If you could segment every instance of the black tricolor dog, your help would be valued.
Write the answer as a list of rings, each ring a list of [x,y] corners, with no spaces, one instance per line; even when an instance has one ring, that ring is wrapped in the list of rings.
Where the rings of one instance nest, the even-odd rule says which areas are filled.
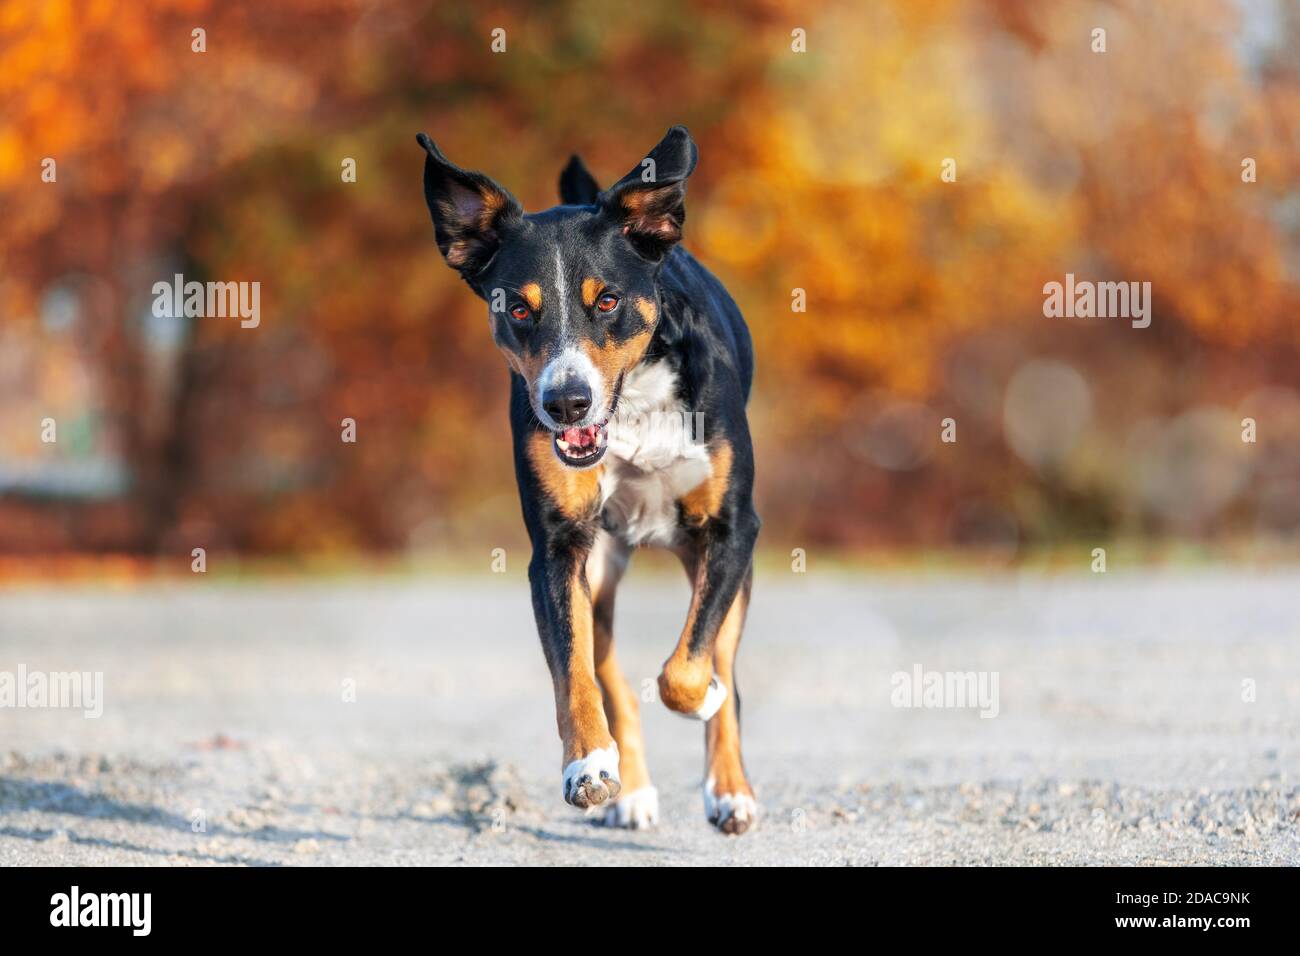
[[[706,722],[705,814],[723,833],[742,833],[756,820],[756,805],[742,765],[734,663],[748,600],[759,521],[752,504],[753,456],[745,409],[752,379],[752,343],[741,313],[720,282],[677,244],[683,230],[685,185],[698,156],[687,130],[675,126],[639,165],[603,193],[576,155],[560,176],[561,206],[527,215],[510,193],[487,177],[452,165],[424,133],[426,197],[441,254],[488,306],[493,337],[511,369],[511,414],[517,481],[533,552],[529,570],[537,626],[554,682],[565,800],[580,809],[606,804],[605,823],[636,828],[654,824],[659,804],[646,768],[637,699],[617,668],[612,641],[614,593],[634,547],[657,544],[678,554],[694,587],[683,633],[659,676],[660,697],[670,709]]]

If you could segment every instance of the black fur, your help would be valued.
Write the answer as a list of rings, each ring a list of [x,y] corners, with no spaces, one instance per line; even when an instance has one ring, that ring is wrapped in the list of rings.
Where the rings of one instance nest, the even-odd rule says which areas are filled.
[[[573,155],[561,173],[559,184],[559,193],[562,205],[590,205],[595,203],[600,192],[598,184],[579,156]]]

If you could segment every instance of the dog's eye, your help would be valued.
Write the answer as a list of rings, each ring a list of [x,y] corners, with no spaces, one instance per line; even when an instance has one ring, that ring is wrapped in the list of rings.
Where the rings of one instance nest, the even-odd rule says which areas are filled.
[[[510,309],[510,313],[513,318],[520,321],[528,319],[531,314],[529,308],[521,303],[517,303]]]
[[[615,295],[606,293],[597,300],[597,307],[601,313],[606,313],[612,312],[618,305],[621,300]]]

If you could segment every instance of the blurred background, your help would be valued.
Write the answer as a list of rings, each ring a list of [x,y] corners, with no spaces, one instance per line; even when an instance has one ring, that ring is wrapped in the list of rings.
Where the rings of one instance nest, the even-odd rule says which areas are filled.
[[[405,556],[524,545],[508,438],[506,370],[484,324],[485,308],[439,259],[423,197],[417,131],[427,130],[456,163],[489,172],[534,211],[555,203],[558,170],[576,150],[606,185],[637,162],[672,123],[687,124],[701,147],[684,242],[728,285],[754,332],[759,366],[751,409],[766,549],[779,556],[798,546],[849,555],[959,552],[1002,563],[1081,544],[1293,556],[1300,514],[1300,5],[1281,1],[1042,2],[935,0],[927,2],[401,3],[382,0],[282,0],[278,2],[0,0],[0,561],[13,572],[79,555],[188,563],[190,548],[253,558]],[[1153,323],[1043,317],[1043,285],[1065,277],[1152,283]],[[154,317],[152,285],[180,273],[188,280],[261,282],[261,322]],[[344,417],[357,420],[356,444],[339,441]],[[1258,443],[1242,443],[1244,417],[1257,420]],[[956,443],[939,440],[943,419],[956,421]],[[44,418],[56,420],[58,442],[41,441]],[[792,289],[806,290],[807,311],[791,311]],[[791,51],[793,29],[806,30],[806,53]],[[956,183],[940,179],[944,159],[956,159]],[[1106,53],[1092,52],[1095,27],[1106,29]],[[206,53],[192,52],[194,28],[206,30]],[[494,29],[505,29],[506,53],[491,52]],[[1258,181],[1242,182],[1243,159],[1254,159]],[[44,158],[57,161],[57,181],[42,181]]]

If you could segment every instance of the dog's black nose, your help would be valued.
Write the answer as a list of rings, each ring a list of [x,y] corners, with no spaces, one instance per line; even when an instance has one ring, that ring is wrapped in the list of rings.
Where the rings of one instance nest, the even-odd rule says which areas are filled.
[[[545,411],[558,425],[573,425],[582,419],[590,408],[592,399],[590,387],[583,381],[572,381],[558,387],[549,389],[542,395],[542,404]]]

